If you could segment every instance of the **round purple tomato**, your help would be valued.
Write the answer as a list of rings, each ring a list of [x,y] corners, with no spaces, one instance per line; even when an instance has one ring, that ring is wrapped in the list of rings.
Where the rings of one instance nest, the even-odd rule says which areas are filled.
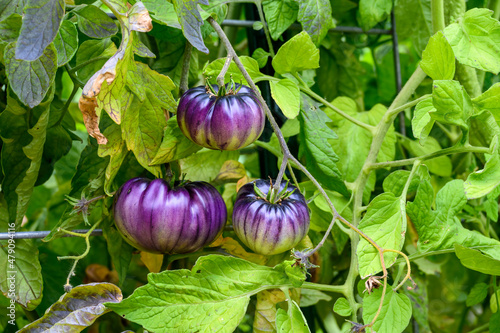
[[[128,243],[140,250],[153,253],[185,253],[194,252],[213,242],[225,226],[227,216],[227,209],[223,198],[213,186],[204,182],[189,182],[173,188],[163,179],[134,178],[126,182],[117,192],[114,210],[115,224]]]
[[[187,91],[180,99],[177,111],[177,119],[179,127],[185,136],[200,146],[218,150],[236,150],[247,146],[257,140],[263,131],[265,120],[265,115],[261,105],[255,93],[247,86],[236,84],[231,85],[231,90],[228,83],[225,87],[226,95],[218,96],[219,89],[218,85],[213,85],[213,92],[205,86],[196,87]]]
[[[309,211],[306,200],[296,187],[289,185],[285,190],[286,182],[281,182],[280,191],[282,196],[273,203],[268,200],[271,184],[269,180],[260,179],[253,182],[245,184],[238,192],[234,206],[232,219],[235,233],[241,241],[256,253],[268,255],[278,254],[291,249],[299,243],[308,232],[310,221]]]

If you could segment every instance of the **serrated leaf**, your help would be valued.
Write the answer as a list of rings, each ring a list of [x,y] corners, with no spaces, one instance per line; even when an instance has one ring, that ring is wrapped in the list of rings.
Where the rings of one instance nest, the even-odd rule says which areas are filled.
[[[250,76],[254,80],[264,75],[259,71],[259,65],[256,60],[250,57],[246,56],[240,56],[240,60]],[[203,75],[210,78],[215,79],[223,68],[226,58],[221,58],[214,61],[209,64],[204,68]],[[249,85],[246,81],[238,68],[234,62],[231,63],[225,75],[225,82],[229,82],[226,78],[232,77],[235,82],[243,81],[243,84]]]
[[[330,1],[326,0],[305,0],[299,2],[299,10],[297,18],[298,22],[300,22],[304,30],[311,36],[312,40],[316,46],[319,46],[321,42],[328,32],[329,28],[334,28],[335,24],[332,17],[332,9]]]
[[[465,65],[482,70],[492,72],[496,74],[500,73],[500,23],[495,19],[491,17],[493,12],[485,8],[473,8],[465,13],[464,17],[458,23],[454,23],[448,26],[444,30],[444,34],[451,46],[458,61]]]
[[[172,116],[167,122],[167,125],[164,131],[162,142],[156,154],[151,162],[151,165],[155,165],[167,163],[190,156],[202,148],[201,146],[197,145],[190,140],[186,138],[179,128],[177,122],[176,116]]]
[[[311,38],[307,33],[303,31],[293,37],[280,47],[275,57],[273,58],[272,65],[276,72],[280,74],[289,73],[295,73],[307,69],[314,69],[319,67],[319,50],[314,44]]]
[[[218,151],[210,150],[205,148],[186,158],[180,160],[180,165],[183,173],[186,173],[186,179],[196,180],[210,182],[215,179],[226,160],[238,160],[239,155],[239,151]]]
[[[418,246],[419,253],[430,251],[447,249],[454,250],[454,244],[460,244],[465,247],[482,250],[482,252],[495,258],[500,258],[500,242],[485,236],[476,231],[464,229],[456,215],[463,209],[467,202],[464,190],[464,182],[461,180],[453,180],[447,183],[437,194],[435,201],[435,210],[430,209],[434,201],[434,192],[429,179],[421,179],[415,200],[407,203],[407,214],[411,219],[419,235]]]
[[[445,37],[443,33],[440,31],[430,38],[428,44],[422,54],[422,60],[420,63],[422,70],[434,80],[452,80],[455,73],[455,57],[452,49]]]
[[[57,60],[56,51],[53,45],[49,45],[38,59],[33,61],[17,60],[15,57],[15,43],[11,43],[4,49],[4,56],[7,78],[8,78],[12,89],[23,103],[31,108],[34,107],[42,102],[54,80],[57,69]]]
[[[258,48],[253,52],[252,57],[252,58],[256,60],[259,66],[259,68],[263,68],[267,63],[268,59],[271,55],[269,52],[265,51],[261,48]]]
[[[299,154],[305,156],[307,162],[306,165],[310,171],[326,189],[334,190],[345,196],[348,196],[348,192],[343,180],[342,175],[336,163],[340,160],[327,139],[336,139],[337,135],[325,124],[330,120],[323,111],[314,106],[308,106],[306,105],[300,113],[299,118],[301,126],[301,131],[299,135],[301,143]]]
[[[137,97],[133,98],[130,108],[131,112],[125,112],[122,125],[122,132],[128,149],[132,151],[141,165],[157,177],[161,177],[161,169],[157,166],[154,167],[150,166],[159,148],[163,134],[163,129],[167,124],[163,110],[159,104],[155,103],[156,99],[148,92],[143,103]]]
[[[410,153],[416,157],[432,153],[438,151],[442,149],[438,141],[433,137],[428,137],[423,144],[419,144],[418,142],[404,138],[401,139],[401,142],[404,147],[410,151]],[[439,157],[423,161],[422,163],[428,167],[430,172],[442,177],[447,177],[451,176],[453,167],[452,163],[449,157],[445,156],[441,156]]]
[[[291,300],[288,303],[288,311],[282,310],[284,309],[279,309],[276,316],[276,331],[279,333],[295,332],[298,333],[310,333],[309,326],[308,328],[307,322],[300,308],[295,301]]]
[[[383,248],[388,249],[401,250],[403,243],[406,230],[406,215],[401,208],[401,198],[395,196],[391,193],[383,193],[374,198],[368,207],[367,211],[359,225],[359,229],[369,236],[373,240]],[[362,279],[375,274],[382,270],[379,253],[374,247],[363,238],[361,238],[357,248],[357,252],[359,264],[359,272]],[[384,255],[386,267],[390,267],[395,261],[397,257],[396,253],[389,252]]]
[[[117,51],[115,44],[108,38],[97,40],[88,40],[83,42],[78,49],[76,56],[76,66],[81,65],[91,59],[99,57],[107,57],[109,58],[114,55]],[[105,59],[94,61],[78,69],[77,74],[79,79],[83,82],[87,82],[97,71],[103,67],[107,60]]]
[[[65,4],[64,0],[28,0],[24,10],[23,21],[18,41],[16,47],[15,58],[19,60],[34,61],[43,55],[46,48],[55,38],[58,31],[64,15],[64,11]]]
[[[299,114],[300,108],[300,90],[296,83],[288,79],[282,79],[278,81],[270,81],[271,94],[276,103],[280,108],[283,113],[287,118],[291,119],[295,118]]]
[[[78,48],[78,33],[76,28],[74,24],[68,20],[64,20],[54,40],[54,45],[56,49],[57,53],[57,63],[58,67],[62,66],[70,61],[76,53]]]
[[[54,95],[54,89],[51,89],[44,102],[30,110],[34,126],[27,122],[26,114],[29,109],[18,103],[9,90],[7,98],[7,109],[0,114],[0,136],[3,141],[1,153],[1,160],[3,172],[8,176],[3,179],[1,186],[8,206],[9,216],[9,222],[19,227],[28,207],[29,200],[33,192],[33,188],[37,179],[41,163],[44,145],[46,138],[46,131],[49,119],[49,108]]]
[[[494,149],[493,153],[486,162],[483,169],[472,173],[468,177],[464,184],[465,191],[467,199],[473,199],[482,197],[486,195],[496,188],[500,183],[500,157],[497,149]]]
[[[436,109],[436,111],[430,113],[431,118],[444,124],[450,124],[460,126],[464,132],[468,129],[467,120],[472,115],[473,111],[471,99],[463,87],[458,81],[446,80],[435,80],[433,84],[433,91],[432,96],[433,104]]]
[[[412,126],[413,135],[418,138],[420,143],[423,144],[429,135],[435,121],[431,118],[430,113],[437,111],[433,104],[431,96],[419,102],[415,108],[413,117],[411,122]]]
[[[468,268],[488,275],[499,276],[500,274],[500,259],[496,259],[486,254],[481,253],[481,251],[465,247],[458,244],[454,244],[455,252],[460,261],[462,265]]]
[[[92,5],[87,5],[77,9],[73,11],[77,16],[78,22],[78,27],[81,32],[88,36],[92,38],[104,38],[109,37],[114,35],[119,31],[114,21],[103,11],[97,7]]]
[[[108,304],[119,303],[123,297],[119,288],[110,283],[91,283],[89,284],[76,286],[69,292],[63,295],[59,300],[51,306],[43,317],[21,329],[19,332],[48,331],[71,332],[80,332],[88,327],[100,316],[110,311],[103,304],[106,302],[113,302]]]
[[[371,329],[376,332],[393,333],[398,333],[403,332],[408,325],[412,314],[412,309],[410,299],[405,295],[393,291],[391,286],[388,286],[387,289],[380,314]],[[378,288],[363,299],[363,321],[370,324],[378,310],[382,294],[382,288]]]
[[[297,20],[298,9],[299,7],[297,2],[293,0],[265,0],[262,4],[266,20],[268,24],[270,34],[272,39],[277,40],[281,36],[283,32],[287,30],[291,24]]]
[[[136,322],[148,330],[160,333],[165,332],[171,332],[181,326],[187,331],[194,330],[205,332],[217,330],[217,332],[233,332],[245,314],[250,296],[264,289],[278,288],[283,285],[289,285],[288,277],[283,272],[269,267],[257,265],[238,258],[214,255],[207,255],[199,258],[192,270],[183,269],[163,272],[156,274],[152,273],[148,275],[148,284],[135,290],[131,296],[118,304],[105,304],[126,319]]]
[[[359,7],[359,18],[360,26],[366,31],[374,27],[378,23],[382,21],[387,18],[391,11],[392,7],[392,0],[360,0]]]
[[[489,110],[493,115],[497,123],[500,124],[500,83],[495,83],[486,91],[477,97],[472,100],[474,106],[481,110]]]
[[[113,122],[104,130],[104,134],[108,140],[107,144],[99,145],[98,152],[98,156],[103,157],[110,156],[109,163],[106,169],[104,187],[105,193],[111,196],[116,189],[112,187],[113,181],[126,157],[128,152],[125,141],[122,137],[121,127]]]
[[[204,53],[208,54],[209,51],[207,47],[205,46],[201,32],[201,27],[203,24],[203,20],[198,10],[197,5],[202,4],[209,5],[208,0],[174,0],[173,3],[176,12],[185,37],[195,48]]]
[[[14,298],[16,302],[22,305],[29,310],[35,309],[41,303],[43,284],[40,263],[38,257],[38,249],[33,240],[19,239],[14,242],[14,248],[8,246],[9,241],[0,241],[0,288],[4,296],[12,292],[10,285],[15,283],[15,294]],[[15,251],[10,253],[9,249],[13,249]]]
[[[351,315],[352,311],[352,310],[346,298],[342,297],[339,297],[335,302],[333,309],[333,311],[341,316],[346,317]]]
[[[142,2],[148,10],[153,20],[159,23],[176,28],[181,29],[181,26],[173,5],[173,4],[167,1],[161,0],[143,0]]]

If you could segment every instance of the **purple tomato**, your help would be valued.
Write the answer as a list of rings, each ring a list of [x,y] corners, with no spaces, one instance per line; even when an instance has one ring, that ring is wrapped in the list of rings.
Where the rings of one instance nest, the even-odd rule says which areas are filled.
[[[173,188],[163,179],[134,178],[126,182],[117,192],[114,210],[115,224],[128,243],[143,251],[154,253],[185,253],[194,252],[213,242],[225,226],[227,216],[227,209],[223,198],[213,186],[204,182],[189,182]]]
[[[286,181],[281,183],[280,190],[285,196],[273,203],[256,193],[255,186],[267,198],[271,185],[269,180],[260,179],[253,182],[245,184],[238,192],[233,211],[233,224],[235,233],[241,241],[256,253],[271,255],[281,253],[291,249],[299,243],[308,232],[310,221],[310,215],[305,198],[294,186],[288,185],[285,192]]]
[[[218,150],[235,150],[245,147],[257,140],[263,131],[265,120],[265,114],[257,97],[253,90],[246,86],[237,84],[231,85],[232,89],[226,84],[226,94],[218,97],[219,88],[216,84],[212,86],[215,94],[205,86],[196,87],[187,91],[180,99],[177,111],[177,119],[179,127],[185,136],[200,146]]]

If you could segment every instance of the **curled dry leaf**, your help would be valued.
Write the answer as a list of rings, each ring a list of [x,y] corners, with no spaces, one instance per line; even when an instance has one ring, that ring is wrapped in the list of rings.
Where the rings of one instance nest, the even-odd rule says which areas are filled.
[[[147,32],[152,30],[152,20],[147,10],[142,2],[137,2],[129,11],[128,15],[129,17],[130,29],[136,31],[143,32]]]
[[[82,113],[84,123],[87,130],[89,134],[97,140],[98,144],[106,144],[108,141],[106,137],[100,132],[99,127],[99,118],[96,112],[97,105],[97,101],[95,97],[89,98],[82,95],[79,100],[79,107]]]

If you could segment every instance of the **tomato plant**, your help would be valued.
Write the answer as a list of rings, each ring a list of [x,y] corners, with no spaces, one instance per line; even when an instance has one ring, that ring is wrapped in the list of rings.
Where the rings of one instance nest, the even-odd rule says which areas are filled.
[[[500,332],[500,248],[498,219],[500,188],[499,146],[500,126],[500,1],[461,0],[273,0],[231,1],[183,0],[0,0],[0,328],[3,332],[58,330],[68,332],[379,332]]]

